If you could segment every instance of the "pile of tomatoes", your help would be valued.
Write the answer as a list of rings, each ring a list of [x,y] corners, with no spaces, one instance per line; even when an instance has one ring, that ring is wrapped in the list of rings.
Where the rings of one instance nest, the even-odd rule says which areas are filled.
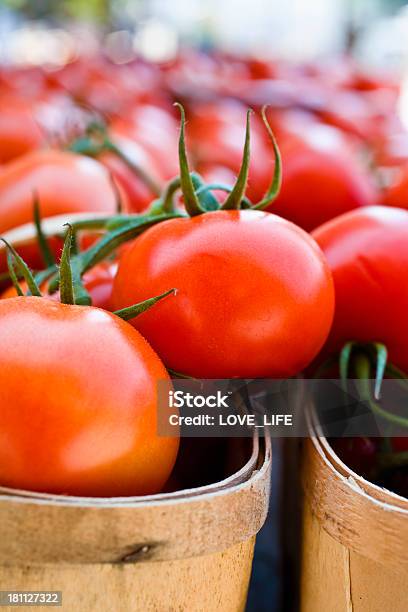
[[[284,378],[295,376],[338,354],[349,341],[369,355],[369,343],[384,346],[389,364],[401,374],[408,371],[408,337],[404,319],[408,304],[408,156],[403,151],[408,139],[396,112],[399,88],[391,79],[364,75],[346,58],[327,65],[295,65],[220,54],[204,55],[192,51],[163,66],[138,60],[119,67],[103,57],[81,58],[54,72],[33,68],[4,67],[0,71],[0,233],[7,240],[0,252],[3,292],[0,308],[1,365],[0,370],[0,486],[50,493],[105,497],[151,494],[164,489],[178,456],[179,436],[165,437],[157,434],[157,383],[175,374],[197,378]],[[366,458],[368,439],[353,441],[353,453]],[[399,441],[388,452],[404,454],[408,449]],[[245,128],[245,112],[249,104],[255,109]],[[24,238],[34,222],[37,237]],[[338,452],[350,452],[342,440]]]

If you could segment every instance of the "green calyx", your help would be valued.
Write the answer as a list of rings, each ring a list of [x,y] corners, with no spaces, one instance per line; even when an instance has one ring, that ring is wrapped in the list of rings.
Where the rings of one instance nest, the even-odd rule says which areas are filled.
[[[92,305],[91,299],[82,282],[80,253],[72,257],[74,231],[71,224],[64,224],[67,229],[60,261],[58,278],[59,282],[60,300],[62,304],[88,306]],[[7,249],[8,276],[11,280],[19,297],[30,295],[43,297],[36,279],[27,265],[11,244],[1,237]],[[126,308],[116,311],[114,314],[126,321],[133,319],[149,309],[157,303],[172,294],[177,294],[174,288],[163,293]],[[18,280],[19,276],[23,278],[27,284],[29,291],[25,294]],[[49,270],[41,273],[45,281],[49,276]]]
[[[135,215],[121,215],[112,217],[104,221],[99,229],[105,229],[106,232],[99,241],[87,249],[70,257],[70,263],[74,276],[78,282],[77,288],[79,285],[79,280],[83,274],[113,254],[119,246],[135,238],[150,227],[163,221],[181,217],[183,215],[175,214]],[[55,292],[58,288],[60,284],[61,269],[56,271],[52,267],[44,272],[50,277],[49,288],[49,293]],[[70,226],[73,232],[83,229],[83,221],[78,224],[74,223]]]
[[[61,303],[74,305],[91,305],[91,299],[82,282],[82,276],[80,272],[79,267],[72,262],[71,256],[73,252],[73,237],[74,235],[72,226],[66,223],[67,231],[61,256],[59,270],[59,286]]]
[[[373,361],[375,364],[375,379],[374,396],[376,400],[380,400],[381,387],[384,377],[387,365],[388,353],[386,346],[381,343],[367,343],[365,344],[351,341],[345,344],[340,353],[339,361],[340,377],[344,386],[346,386],[352,357],[358,356],[362,353],[366,355],[368,362]]]
[[[38,195],[35,190],[33,193],[33,217],[36,230],[37,239],[37,243],[39,247],[45,267],[49,267],[55,265],[55,259],[47,239],[43,231],[41,218],[40,211],[40,205]]]
[[[385,376],[395,379],[404,389],[408,391],[408,379],[405,373],[388,363],[388,351],[383,343],[368,343],[348,342],[343,348],[340,354],[339,363],[340,373],[343,389],[347,390],[350,374],[355,374],[354,380],[361,400],[367,403],[374,415],[394,426],[408,428],[408,418],[385,409],[380,403],[381,395],[381,386]],[[374,389],[371,382],[373,373],[375,376]]]
[[[258,203],[253,205],[252,208],[258,210],[263,210],[272,204],[279,194],[282,183],[282,160],[277,142],[267,118],[266,112],[267,110],[267,106],[262,107],[262,119],[267,131],[273,147],[275,162],[274,172],[271,183],[263,199]]]
[[[88,125],[84,135],[79,137],[70,144],[68,148],[69,151],[96,158],[102,154],[107,152],[111,153],[121,160],[149,189],[154,195],[159,196],[161,192],[161,187],[152,176],[151,176],[140,166],[125,153],[125,151],[110,138],[105,124],[97,122],[93,122]]]
[[[11,244],[10,244],[3,238],[1,238],[7,249],[7,258],[9,274],[17,293],[20,296],[25,295],[18,281],[18,277],[22,277],[27,284],[29,295],[38,297],[42,297],[41,292],[34,276],[24,261]]]
[[[155,297],[146,300],[126,308],[115,311],[114,312],[115,315],[126,321],[133,319],[149,309],[157,303],[172,294],[176,295],[176,289],[173,288]]]
[[[185,140],[185,111],[181,104],[175,103],[181,114],[181,122],[179,144],[180,185],[183,196],[185,208],[189,216],[193,217],[216,209],[227,210],[252,209],[257,210],[265,209],[272,203],[279,193],[282,180],[282,164],[279,149],[266,115],[266,106],[262,110],[262,119],[272,142],[275,159],[274,172],[270,186],[262,201],[252,204],[245,195],[247,185],[250,161],[250,118],[252,111],[247,110],[245,139],[241,166],[235,185],[229,188],[223,185],[206,185],[198,175],[190,171],[187,156]],[[223,190],[230,194],[221,206],[213,195],[209,200],[208,195],[214,190]],[[202,197],[206,193],[206,200]]]
[[[220,184],[207,184],[198,173],[189,171],[185,140],[185,112],[181,105],[177,103],[181,116],[179,147],[180,175],[169,182],[164,191],[144,214],[123,214],[120,193],[113,178],[112,185],[117,203],[117,215],[79,220],[67,225],[63,250],[59,266],[57,265],[41,224],[39,199],[34,193],[34,211],[33,216],[37,234],[38,243],[46,268],[34,276],[11,246],[8,247],[9,274],[18,294],[23,294],[18,282],[19,277],[25,278],[31,295],[41,295],[39,287],[43,282],[48,281],[48,291],[50,295],[60,289],[61,301],[68,304],[91,305],[91,299],[82,282],[83,275],[93,267],[107,258],[112,256],[121,245],[135,238],[151,227],[161,222],[187,217],[184,213],[177,210],[176,196],[181,192],[187,214],[193,216],[219,210],[260,209],[269,205],[277,195],[281,181],[281,162],[277,145],[266,117],[266,110],[262,109],[262,117],[273,144],[275,156],[275,168],[271,185],[262,201],[254,205],[245,195],[247,184],[250,159],[250,119],[251,111],[247,111],[245,140],[241,167],[236,182],[232,187]],[[117,155],[131,167],[132,163],[109,137],[105,125],[98,123],[89,125],[85,135],[71,144],[70,150],[87,155],[96,156],[105,151],[109,151]],[[82,252],[78,252],[77,243],[78,231],[103,231],[103,236],[94,244]],[[213,192],[220,189],[228,194],[225,202],[221,206]],[[151,185],[152,191],[158,194],[157,186]],[[163,295],[151,300],[163,299]],[[136,175],[141,169],[134,168]]]

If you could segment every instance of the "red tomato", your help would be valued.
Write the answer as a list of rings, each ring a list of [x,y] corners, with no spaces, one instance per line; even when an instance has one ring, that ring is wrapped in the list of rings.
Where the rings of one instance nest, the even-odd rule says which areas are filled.
[[[408,310],[408,290],[404,279],[408,278],[408,211],[380,206],[372,206],[358,209],[345,214],[323,225],[311,233],[324,252],[333,274],[336,298],[335,317],[326,349],[331,352],[337,351],[348,341],[353,340],[363,342],[380,342],[385,344],[389,351],[390,361],[404,371],[408,371],[408,328],[406,324],[406,317]]]
[[[223,166],[237,174],[240,169],[245,132],[245,127],[243,119],[245,115],[245,107],[238,103],[229,101],[221,103],[197,106],[189,119],[188,126],[188,137],[189,145],[196,170],[200,173],[208,164]],[[265,141],[265,129],[261,123],[259,117],[253,116],[251,124],[251,158],[247,196],[256,201],[262,198],[270,183],[273,172],[273,152],[270,144]]]
[[[177,150],[178,136],[178,122],[172,114],[160,107],[147,104],[138,104],[132,108],[131,112],[126,117],[122,116],[112,121],[110,128],[113,134],[131,141],[135,144],[140,146],[156,165],[159,175],[167,180],[179,174],[177,159],[173,153]]]
[[[114,308],[122,308],[173,287],[177,289],[177,295],[138,317],[133,324],[149,341],[168,366],[179,372],[203,378],[258,377],[287,377],[299,372],[313,359],[326,339],[331,324],[334,306],[332,281],[322,254],[312,239],[298,227],[274,215],[257,211],[217,211],[192,218],[172,220],[159,224],[139,237],[121,257],[112,297]]]
[[[369,477],[376,465],[376,459],[378,447],[377,441],[366,437],[357,437],[355,438],[340,438],[332,441],[333,448],[343,462],[356,473],[364,477]]]
[[[32,270],[41,270],[45,268],[44,262],[38,244],[37,238],[31,238],[21,242],[12,240],[11,242],[23,259]],[[63,246],[63,238],[56,236],[49,236],[47,238],[49,246],[57,261],[58,261],[61,255]],[[6,273],[8,269],[7,262],[7,250],[4,244],[0,242],[0,274]],[[4,287],[3,286],[0,282],[0,287]]]
[[[118,184],[126,194],[129,205],[129,209],[134,212],[142,212],[147,208],[158,195],[154,193],[129,165],[115,154],[107,152],[99,156],[99,161],[107,167]],[[132,163],[139,167],[160,187],[164,189],[165,181],[164,177],[160,174],[160,170],[153,157],[138,144],[125,139],[120,140],[116,139],[115,141]],[[173,147],[173,151],[177,150]]]
[[[277,198],[271,205],[269,210],[290,220],[309,232],[325,222],[343,213],[358,207],[374,204],[376,200],[376,192],[370,176],[359,167],[355,159],[347,158],[343,153],[326,150],[311,146],[297,138],[288,138],[281,146],[283,173],[282,188]]]
[[[33,114],[32,105],[28,102],[24,102],[18,98],[11,98],[7,97],[0,102],[0,163],[5,163],[39,147],[44,144],[44,136]]]
[[[173,467],[178,450],[179,438],[160,437],[157,433],[157,380],[168,380],[168,375],[161,361],[141,335],[127,323],[110,313],[91,307],[65,305],[37,297],[21,297],[0,301],[0,340],[3,347],[0,372],[2,407],[0,414],[0,484],[4,486],[51,493],[87,496],[124,496],[156,493],[163,487]]]
[[[113,282],[117,269],[117,263],[102,262],[84,274],[83,279],[84,286],[90,295],[93,306],[107,310],[110,310],[111,298],[113,286]],[[60,301],[59,291],[48,296],[48,284],[46,283],[40,287],[44,297],[56,301]],[[10,286],[0,295],[0,299],[12,298],[18,296],[14,286]],[[27,292],[27,285],[25,281],[21,281],[20,285],[23,291]]]
[[[93,159],[72,153],[51,151],[38,151],[24,156],[9,164],[0,175],[0,233],[33,220],[33,193],[37,193],[40,203],[41,214],[43,218],[69,212],[97,212],[114,213],[116,209],[116,197],[109,174],[103,166]]]
[[[383,203],[387,205],[392,206],[408,209],[408,163],[397,175],[396,179],[390,187],[388,188],[383,197]]]
[[[398,452],[408,452],[408,435],[404,437],[392,437],[391,440],[392,447],[393,451]]]

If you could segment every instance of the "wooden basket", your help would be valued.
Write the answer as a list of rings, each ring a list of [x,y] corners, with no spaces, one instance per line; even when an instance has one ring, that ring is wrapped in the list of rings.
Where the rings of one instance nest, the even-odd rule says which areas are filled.
[[[63,592],[63,610],[113,612],[182,610],[235,612],[244,609],[252,564],[254,540],[266,517],[268,504],[271,466],[270,442],[253,440],[252,454],[245,465],[234,474],[215,484],[159,495],[131,498],[95,499],[55,496],[0,489],[0,590],[57,590]]]
[[[408,501],[365,480],[353,472],[338,458],[321,431],[315,412],[312,407],[308,412],[308,425],[311,438],[304,442],[302,462],[302,482],[304,494],[302,540],[301,612],[408,612]]]
[[[0,488],[0,590],[41,590],[62,591],[63,609],[69,612],[197,611],[210,612],[236,612],[244,609],[251,570],[255,537],[265,520],[268,508],[271,470],[271,447],[269,439],[259,440],[255,435],[254,439],[184,440],[175,472],[178,491],[143,497],[98,499],[46,495]],[[36,231],[32,223],[8,232],[6,238],[18,249],[34,239]],[[48,236],[60,231],[64,222],[77,220],[87,215],[64,215],[44,220],[43,229]],[[192,480],[191,472],[197,472]]]

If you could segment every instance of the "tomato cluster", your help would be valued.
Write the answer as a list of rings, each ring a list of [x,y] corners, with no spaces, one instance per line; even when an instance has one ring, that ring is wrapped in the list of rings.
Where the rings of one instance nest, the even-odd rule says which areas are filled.
[[[366,77],[345,59],[334,66],[295,66],[246,58],[190,53],[160,67],[137,61],[117,67],[102,57],[76,61],[55,72],[7,68],[0,72],[0,232],[6,240],[0,252],[0,265],[6,287],[0,302],[1,377],[0,434],[0,485],[58,494],[97,496],[143,495],[161,490],[171,474],[178,452],[179,438],[160,436],[157,431],[157,384],[171,373],[197,378],[284,378],[296,376],[336,355],[351,342],[367,361],[368,375],[375,369],[370,342],[389,357],[388,375],[408,371],[408,337],[404,320],[408,302],[405,280],[408,275],[408,189],[406,161],[390,153],[390,142],[403,131],[396,114],[397,88],[393,82]],[[379,449],[376,440],[337,441],[337,449],[353,468],[370,477]],[[387,451],[391,454],[407,453],[402,432]],[[187,135],[183,107],[172,103],[181,99],[188,111]],[[255,110],[245,126],[245,109],[249,103]],[[377,386],[385,372],[377,365]]]

